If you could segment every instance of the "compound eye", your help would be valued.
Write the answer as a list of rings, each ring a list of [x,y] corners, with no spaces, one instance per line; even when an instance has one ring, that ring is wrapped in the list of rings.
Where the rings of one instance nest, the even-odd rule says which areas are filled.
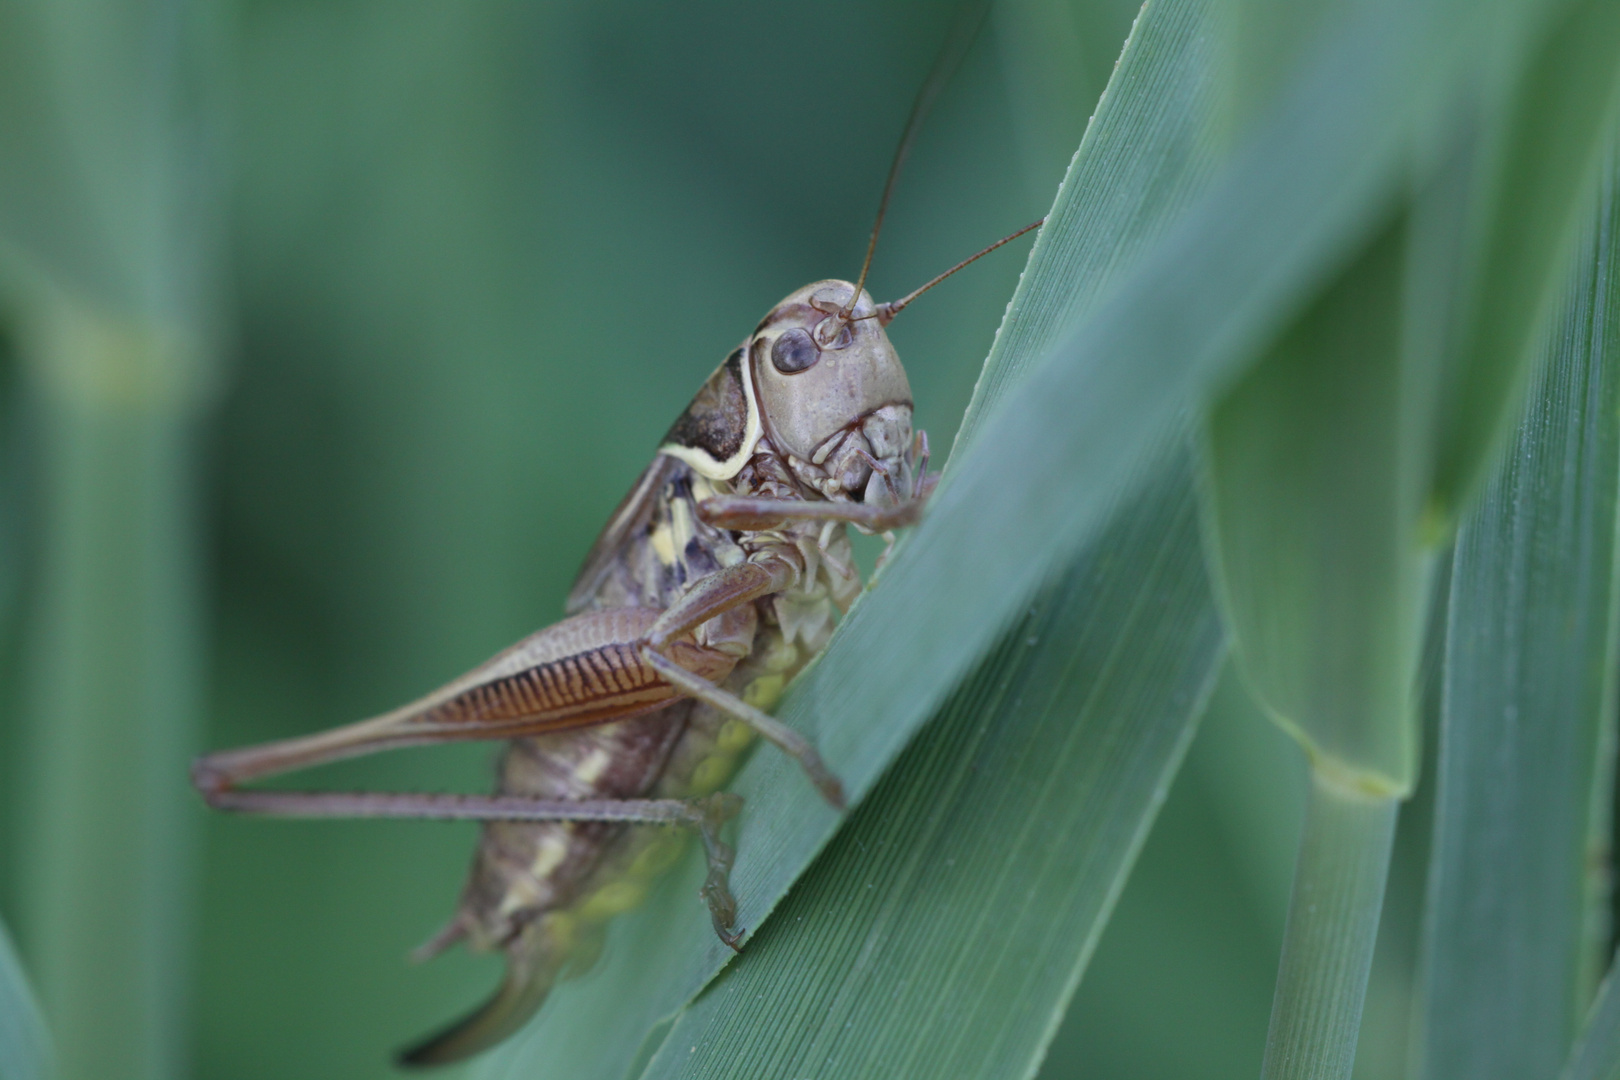
[[[807,370],[819,360],[821,352],[807,331],[801,328],[792,328],[777,337],[771,349],[771,359],[774,367],[783,374],[794,374]]]

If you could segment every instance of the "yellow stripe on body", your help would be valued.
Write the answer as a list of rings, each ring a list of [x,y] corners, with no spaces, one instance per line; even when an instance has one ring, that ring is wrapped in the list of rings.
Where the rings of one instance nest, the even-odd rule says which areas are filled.
[[[754,383],[750,350],[745,346],[740,365],[744,388],[747,416],[744,437],[738,450],[724,461],[718,461],[706,451],[669,442],[659,447],[659,453],[685,462],[701,475],[714,480],[729,480],[736,476],[752,457],[763,430],[760,410]]]

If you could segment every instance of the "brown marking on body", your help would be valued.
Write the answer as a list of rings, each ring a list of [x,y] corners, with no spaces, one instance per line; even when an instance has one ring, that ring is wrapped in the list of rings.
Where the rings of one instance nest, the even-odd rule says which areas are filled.
[[[533,730],[579,726],[582,717],[633,710],[624,716],[657,708],[681,696],[644,663],[632,645],[611,643],[541,663],[528,669],[470,687],[422,712],[415,723],[451,734],[460,725],[510,722],[516,726],[550,713],[554,723],[538,723]],[[736,661],[690,641],[674,645],[684,664],[723,678]]]
[[[726,462],[740,450],[747,432],[748,407],[741,368],[743,351],[740,347],[732,353],[704,384],[687,408],[670,428],[663,443],[703,450],[716,461]]]

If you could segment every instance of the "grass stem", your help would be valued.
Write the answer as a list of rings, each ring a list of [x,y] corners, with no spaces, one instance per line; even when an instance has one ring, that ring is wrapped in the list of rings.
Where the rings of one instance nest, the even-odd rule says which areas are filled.
[[[1262,1080],[1342,1080],[1351,1074],[1391,854],[1398,799],[1372,798],[1331,785],[1313,772],[1262,1071]]]
[[[30,668],[29,828],[23,940],[57,1044],[59,1080],[155,1080],[182,1075],[189,868],[196,812],[185,780],[197,713],[198,639],[190,454],[192,408],[181,394],[180,359],[134,323],[109,318],[88,306],[63,304],[48,310],[33,357],[46,441],[40,577]]]

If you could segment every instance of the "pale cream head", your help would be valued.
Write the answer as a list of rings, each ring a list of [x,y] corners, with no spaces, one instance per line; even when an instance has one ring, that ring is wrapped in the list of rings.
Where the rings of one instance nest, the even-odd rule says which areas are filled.
[[[807,460],[831,435],[885,405],[912,406],[911,392],[901,361],[879,320],[871,317],[876,307],[864,290],[846,322],[836,317],[854,289],[849,281],[825,280],[800,288],[778,304],[753,337],[751,356],[756,393],[765,420],[766,434],[776,449]]]
[[[845,316],[844,308],[854,288],[848,281],[826,280],[801,288],[776,305],[745,343],[719,366],[667,434],[659,451],[683,461],[709,479],[729,480],[737,475],[765,441],[806,488],[828,498],[892,504],[915,496],[922,445],[913,432],[911,391],[901,363],[867,292]]]
[[[868,494],[886,504],[911,484],[912,396],[904,368],[881,323],[870,295],[863,290],[847,319],[839,317],[855,288],[851,282],[826,279],[801,288],[784,299],[760,325],[751,339],[749,363],[765,436],[773,448],[790,459],[801,479],[831,498],[861,498]],[[888,481],[869,485],[874,460],[888,473]]]

